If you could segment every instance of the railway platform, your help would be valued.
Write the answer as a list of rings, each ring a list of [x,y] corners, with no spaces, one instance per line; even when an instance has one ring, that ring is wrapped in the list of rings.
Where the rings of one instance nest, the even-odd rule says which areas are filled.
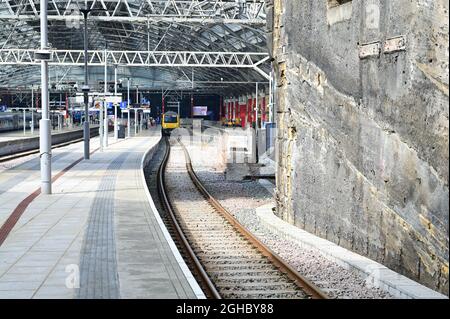
[[[22,155],[27,152],[32,152],[39,149],[39,129],[36,129],[33,134],[29,131],[24,132],[22,131],[18,131],[0,132],[0,161],[3,161],[8,158],[19,154]],[[74,126],[72,127],[66,127],[60,130],[56,129],[51,131],[52,139],[52,146],[63,146],[71,143],[75,141],[80,141],[83,137],[83,130],[78,126]],[[90,128],[91,136],[97,136],[99,133],[99,125],[92,125]]]
[[[93,137],[91,147],[92,153],[90,161],[83,160],[83,143],[76,143],[53,151],[53,166],[54,178],[52,195],[39,195],[39,160],[37,156],[15,167],[2,171],[0,175],[0,243],[0,298],[96,298],[145,298],[196,299],[204,296],[177,250],[158,215],[146,187],[142,169],[143,162],[151,157],[153,147],[160,141],[160,130],[152,129],[132,138],[116,141],[111,138],[109,147],[102,152],[98,151],[99,139]]]

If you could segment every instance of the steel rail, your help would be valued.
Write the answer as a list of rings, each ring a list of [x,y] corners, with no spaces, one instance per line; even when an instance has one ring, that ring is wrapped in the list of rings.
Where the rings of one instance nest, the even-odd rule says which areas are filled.
[[[170,144],[167,138],[163,138],[166,145],[166,150],[161,164],[158,169],[157,176],[157,184],[158,192],[165,210],[169,213],[170,220],[175,230],[175,233],[178,238],[178,242],[181,244],[188,254],[196,271],[202,280],[203,286],[207,291],[206,292],[207,296],[214,299],[222,299],[222,298],[198,259],[183,232],[176,218],[166,190],[165,177],[165,169],[167,165],[170,154]]]
[[[300,288],[313,299],[328,299],[329,297],[314,284],[307,279],[289,265],[280,257],[251,233],[230,213],[208,192],[199,179],[194,171],[189,153],[185,146],[179,140],[179,144],[182,146],[186,160],[186,167],[193,183],[206,199],[216,210],[219,213],[241,234],[251,243],[265,256],[282,272],[286,274]]]

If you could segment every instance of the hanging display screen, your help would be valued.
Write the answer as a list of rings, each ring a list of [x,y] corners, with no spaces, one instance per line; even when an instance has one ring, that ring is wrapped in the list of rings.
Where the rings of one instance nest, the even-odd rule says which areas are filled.
[[[193,115],[196,116],[207,116],[208,108],[207,106],[194,106],[193,109]]]

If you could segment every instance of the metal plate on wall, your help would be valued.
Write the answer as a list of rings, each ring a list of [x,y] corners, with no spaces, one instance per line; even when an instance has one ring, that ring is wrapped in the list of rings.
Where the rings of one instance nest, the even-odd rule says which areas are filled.
[[[385,54],[390,53],[401,51],[405,51],[406,49],[406,40],[405,36],[397,36],[399,37],[394,37],[386,40],[385,44],[384,45],[384,52]]]
[[[360,59],[362,59],[375,56],[377,57],[380,55],[381,51],[381,44],[378,40],[378,42],[376,42],[365,44],[359,46],[359,55]]]

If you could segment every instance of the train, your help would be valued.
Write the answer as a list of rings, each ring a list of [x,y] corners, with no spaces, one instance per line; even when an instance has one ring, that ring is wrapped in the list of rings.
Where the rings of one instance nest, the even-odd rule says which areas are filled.
[[[18,130],[23,130],[23,112],[0,112],[0,132],[4,132]],[[39,124],[39,120],[41,119],[41,114],[34,111],[34,127],[37,128]],[[25,116],[26,125],[27,129],[30,128],[31,122],[31,113],[27,112]]]
[[[178,113],[171,111],[167,112],[162,115],[162,133],[163,135],[167,135],[173,130],[180,127],[180,118]]]
[[[222,126],[233,127],[241,127],[242,125],[242,121],[240,117],[238,117],[234,119],[228,119],[225,117],[223,117],[221,122]]]

